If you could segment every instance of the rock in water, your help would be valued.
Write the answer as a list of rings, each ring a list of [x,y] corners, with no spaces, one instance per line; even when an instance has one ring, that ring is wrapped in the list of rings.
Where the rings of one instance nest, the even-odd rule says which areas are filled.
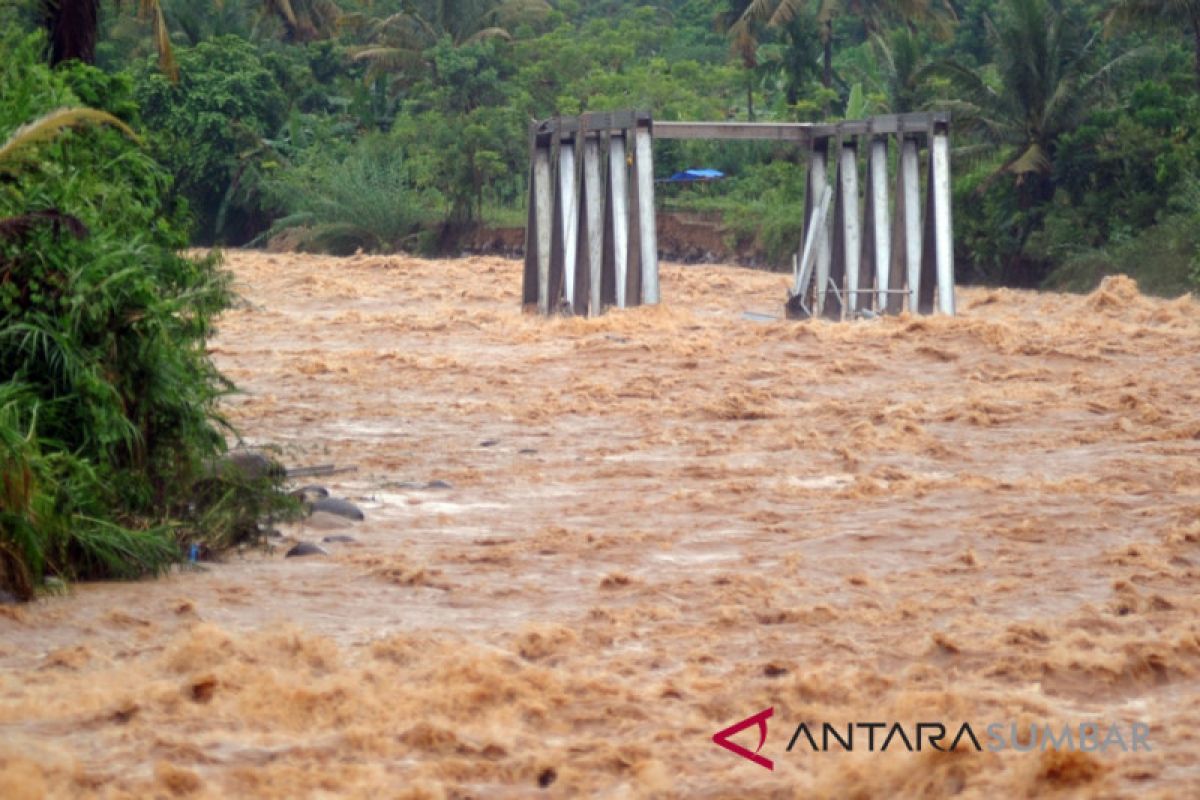
[[[301,557],[317,555],[325,556],[329,555],[328,551],[318,545],[307,542],[300,542],[289,550],[284,557],[290,558],[293,557]]]
[[[312,513],[302,524],[307,528],[319,530],[335,530],[348,528],[352,526],[353,522],[347,518],[322,511],[317,511]]]
[[[311,511],[316,512],[325,512],[361,522],[365,517],[364,513],[356,506],[348,501],[337,498],[326,497],[317,499],[311,503]]]
[[[332,535],[324,537],[322,541],[325,543],[354,543],[357,541],[354,537],[347,535]]]
[[[209,477],[225,480],[233,480],[247,482],[255,482],[269,477],[281,479],[287,472],[281,463],[259,451],[249,450],[232,450],[209,465]]]
[[[290,492],[290,495],[305,504],[310,504],[316,501],[329,496],[328,490],[321,486],[311,485],[306,485]]]

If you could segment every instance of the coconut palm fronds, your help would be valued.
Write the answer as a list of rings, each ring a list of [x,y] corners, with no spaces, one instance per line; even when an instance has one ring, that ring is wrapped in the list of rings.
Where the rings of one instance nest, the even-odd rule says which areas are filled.
[[[63,107],[48,113],[16,129],[0,147],[0,168],[7,162],[15,160],[25,150],[36,145],[54,139],[66,130],[89,125],[108,125],[117,129],[136,142],[140,142],[139,137],[128,125],[109,113],[95,109],[83,107]]]

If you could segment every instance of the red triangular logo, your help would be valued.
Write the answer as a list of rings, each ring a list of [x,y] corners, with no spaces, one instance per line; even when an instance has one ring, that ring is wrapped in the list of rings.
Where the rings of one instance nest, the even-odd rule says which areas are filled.
[[[773,716],[773,706],[755,714],[737,723],[714,734],[712,738],[714,743],[752,762],[769,770],[773,771],[773,761],[758,754],[765,743],[767,736],[767,720]],[[730,737],[754,725],[758,725],[760,736],[759,745],[753,752],[742,746],[729,740]]]

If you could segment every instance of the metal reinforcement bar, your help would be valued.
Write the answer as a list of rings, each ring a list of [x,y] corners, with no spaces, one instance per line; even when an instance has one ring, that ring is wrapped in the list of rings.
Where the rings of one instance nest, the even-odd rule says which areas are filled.
[[[807,189],[795,279],[785,309],[789,317],[821,316],[842,319],[908,311],[955,314],[952,218],[950,202],[949,115],[941,112],[883,115],[861,120],[827,123],[657,122],[646,111],[617,111],[535,121],[530,128],[531,157],[523,303],[543,314],[597,315],[610,306],[625,307],[660,301],[654,194],[652,139],[754,140],[789,143],[807,152]],[[866,155],[865,181],[860,181],[860,154]],[[922,204],[921,160],[927,165]],[[899,151],[895,160],[888,153],[893,138]]]

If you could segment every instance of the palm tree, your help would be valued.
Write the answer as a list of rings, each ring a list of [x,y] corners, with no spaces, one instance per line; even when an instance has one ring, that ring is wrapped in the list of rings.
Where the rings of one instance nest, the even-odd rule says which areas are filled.
[[[750,121],[755,119],[753,100],[754,70],[758,67],[757,53],[759,48],[762,25],[757,18],[746,16],[754,0],[729,0],[727,9],[717,14],[714,25],[717,32],[728,35],[730,39],[732,52],[740,59],[747,78],[747,114]]]
[[[551,11],[550,6],[543,0],[433,0],[422,4],[426,7],[425,18],[433,30],[450,35],[456,45],[491,37],[511,38],[510,28],[522,19],[538,19]]]
[[[47,32],[50,45],[50,62],[55,65],[73,59],[94,64],[100,17],[100,0],[41,0],[40,8],[43,25]],[[170,41],[163,10],[158,0],[138,0],[138,12],[141,17],[152,21],[154,38],[159,54],[161,69],[173,79],[177,79],[177,68],[170,45]],[[116,4],[119,10],[124,3],[117,0]]]
[[[983,188],[1002,173],[1014,175],[1019,185],[1026,185],[1026,204],[1044,202],[1053,194],[1052,167],[1059,137],[1075,128],[1104,87],[1104,79],[1135,52],[1124,53],[1096,70],[1092,66],[1100,33],[1088,34],[1082,20],[1051,6],[1049,0],[1006,0],[1005,12],[997,25],[988,20],[988,38],[999,86],[991,85],[980,72],[954,62],[941,62],[922,71],[924,75],[940,75],[949,79],[962,98],[948,103],[961,124],[972,127],[994,146],[1009,151]]]
[[[16,129],[0,146],[0,170],[7,169],[28,150],[37,145],[54,139],[67,130],[92,125],[110,125],[135,141],[139,141],[137,135],[123,122],[107,112],[84,107],[64,107],[46,114]]]
[[[1184,30],[1190,33],[1193,39],[1194,59],[1194,72],[1197,89],[1200,90],[1200,0],[1118,0],[1107,16],[1107,20],[1110,25],[1159,25],[1175,31]]]
[[[189,45],[194,46],[202,41],[224,35],[234,35],[248,40],[254,38],[257,30],[250,5],[244,2],[227,2],[199,3],[194,0],[161,0],[167,18],[174,33]]]
[[[522,21],[537,21],[550,13],[551,8],[545,0],[429,0],[424,3],[407,2],[405,10],[378,20],[371,20],[361,15],[348,15],[345,22],[365,29],[368,44],[354,51],[353,59],[368,63],[367,81],[371,82],[386,73],[417,70],[424,64],[424,52],[444,37],[449,37],[456,47],[492,38],[511,39],[510,27]]]
[[[342,12],[341,8],[330,0],[261,0],[260,6],[264,15],[272,15],[278,18],[284,27],[286,41],[310,41],[326,37],[334,31]],[[219,6],[222,0],[217,0]]]
[[[89,63],[94,62],[99,20],[100,0],[45,0],[41,5],[42,21],[49,38],[51,64],[57,64],[74,58]]]
[[[883,88],[888,99],[889,110],[894,113],[904,113],[916,111],[922,106],[922,71],[928,66],[929,60],[927,43],[921,36],[905,28],[897,28],[889,35],[873,34],[871,39],[884,80]]]
[[[768,50],[765,61],[777,69],[788,106],[795,106],[799,101],[801,91],[815,75],[823,55],[820,51],[820,36],[814,35],[817,22],[813,15],[798,15],[789,23],[779,28],[779,49],[773,52]]]
[[[862,18],[869,32],[876,33],[882,31],[887,23],[896,19],[904,20],[910,25],[921,23],[930,24],[935,34],[946,35],[956,18],[949,0],[937,0],[938,8],[933,7],[934,0],[817,0],[817,20],[820,25],[823,54],[822,84],[828,88],[833,84],[833,20],[841,15],[852,14]],[[741,27],[763,22],[772,27],[786,25],[796,17],[810,0],[749,0],[742,15],[730,30],[731,36],[742,36]]]
[[[1060,137],[1073,130],[1095,105],[1105,88],[1105,79],[1120,63],[1136,54],[1130,51],[1095,69],[1094,65],[1100,32],[1090,34],[1080,11],[1073,13],[1051,5],[1052,0],[1005,0],[1003,14],[995,23],[985,19],[992,64],[980,71],[952,62],[937,63],[921,71],[922,76],[946,77],[961,99],[945,103],[954,114],[958,129],[973,129],[985,143],[980,149],[996,153],[1001,162],[975,189],[981,195],[1005,175],[1013,178],[1013,211],[1010,233],[1014,246],[1008,257],[1008,280],[1017,279],[1025,270],[1023,252],[1030,235],[1039,228],[1049,203],[1055,193],[1054,165]],[[994,82],[984,77],[994,73]]]
[[[94,63],[100,22],[101,0],[39,0],[42,22],[50,40],[50,60],[53,65],[73,59]],[[339,6],[330,0],[263,0],[251,4],[259,6],[263,15],[278,18],[284,28],[286,40],[293,41],[307,41],[331,34],[341,14]],[[138,18],[151,21],[153,38],[159,55],[160,67],[173,81],[178,79],[178,69],[173,55],[166,15],[161,0],[136,0]],[[213,0],[218,9],[224,9],[225,0]],[[122,0],[114,0],[119,12],[125,4]]]

